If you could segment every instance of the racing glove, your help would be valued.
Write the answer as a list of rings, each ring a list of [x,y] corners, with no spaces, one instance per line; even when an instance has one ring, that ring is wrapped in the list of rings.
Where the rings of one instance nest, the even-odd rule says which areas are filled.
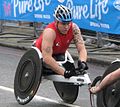
[[[64,75],[65,78],[70,78],[72,76],[77,76],[77,72],[76,74],[75,70],[68,70],[70,71],[65,70]]]
[[[78,60],[78,69],[81,71],[88,70],[88,67],[86,62]]]

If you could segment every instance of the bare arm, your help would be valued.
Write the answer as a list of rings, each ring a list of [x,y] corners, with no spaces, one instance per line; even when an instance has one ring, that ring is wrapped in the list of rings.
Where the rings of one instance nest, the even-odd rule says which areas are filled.
[[[90,90],[92,93],[96,93],[100,91],[107,86],[115,82],[116,81],[120,78],[120,68],[116,70],[109,74],[103,79],[99,85],[91,88]]]
[[[74,23],[73,24],[73,32],[74,38],[74,42],[77,48],[79,54],[79,58],[81,61],[85,61],[86,63],[87,57],[87,53],[84,43],[81,33],[81,32],[78,26]]]
[[[106,76],[99,85],[99,88],[102,89],[107,86],[113,83],[120,78],[120,68],[116,70]]]
[[[52,29],[48,28],[49,29],[45,29],[45,31],[43,33],[42,50],[42,53],[44,62],[49,66],[50,66],[51,69],[57,73],[61,75],[64,75],[64,72],[63,67],[62,69],[52,56],[53,50],[52,49],[55,37],[56,37],[55,33]]]

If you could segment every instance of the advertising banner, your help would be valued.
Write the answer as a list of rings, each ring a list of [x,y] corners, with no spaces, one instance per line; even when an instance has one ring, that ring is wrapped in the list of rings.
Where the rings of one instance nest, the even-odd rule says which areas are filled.
[[[53,15],[55,7],[59,4],[62,4],[70,8],[72,12],[73,16],[73,22],[77,23],[81,29],[82,28],[92,30],[100,32],[103,32],[116,34],[120,34],[120,0],[1,0],[0,3],[1,8],[0,15],[0,19],[9,20],[23,21],[34,22],[42,22],[49,23],[53,21],[54,19]]]
[[[0,8],[0,20],[2,17],[2,8]],[[0,2],[0,7],[2,7],[1,0]]]

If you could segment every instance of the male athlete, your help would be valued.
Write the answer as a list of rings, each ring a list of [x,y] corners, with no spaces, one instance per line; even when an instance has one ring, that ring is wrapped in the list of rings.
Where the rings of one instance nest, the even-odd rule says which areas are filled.
[[[72,22],[72,14],[69,8],[65,6],[61,5],[58,5],[54,12],[54,15],[55,21],[51,23],[45,28],[43,32],[40,36],[36,41],[35,46],[40,49],[41,52],[43,57],[43,61],[56,73],[62,75],[66,78],[70,78],[71,76],[75,76],[77,75],[74,69],[68,70],[64,69],[61,67],[59,65],[56,61],[53,56],[55,55],[64,54],[68,48],[72,40],[73,40],[75,44],[79,54],[78,67],[80,69],[87,70],[88,68],[87,64],[86,63],[87,57],[87,53],[81,33],[79,28],[76,24]]]

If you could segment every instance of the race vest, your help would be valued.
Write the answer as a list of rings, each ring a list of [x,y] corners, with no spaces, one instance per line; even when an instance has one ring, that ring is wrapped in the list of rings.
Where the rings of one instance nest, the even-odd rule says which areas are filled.
[[[64,35],[59,32],[55,25],[55,22],[53,22],[49,24],[46,28],[50,28],[54,30],[56,34],[56,37],[54,41],[53,48],[53,54],[61,54],[65,53],[65,52],[68,48],[73,38],[72,25],[72,23],[71,23],[69,31],[68,30],[67,34]],[[42,33],[40,36],[36,41],[36,42],[35,46],[41,50],[42,52],[41,48],[42,40]]]

